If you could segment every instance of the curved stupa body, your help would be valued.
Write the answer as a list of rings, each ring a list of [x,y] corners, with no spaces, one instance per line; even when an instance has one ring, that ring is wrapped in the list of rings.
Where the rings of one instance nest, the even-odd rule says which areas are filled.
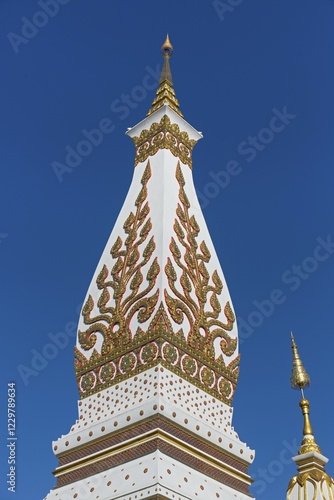
[[[79,418],[69,433],[52,444],[60,465],[55,471],[57,486],[46,498],[80,498],[80,492],[91,491],[91,499],[169,498],[206,499],[243,500],[250,497],[249,486],[252,481],[247,471],[254,454],[238,437],[232,426],[232,401],[237,382],[239,361],[237,326],[228,288],[196,195],[192,175],[192,149],[202,135],[184,120],[172,87],[169,65],[170,49],[163,48],[165,63],[156,97],[146,119],[127,131],[136,147],[134,176],[126,199],[95,272],[82,308],[75,350],[75,368],[80,395]]]
[[[191,145],[202,136],[166,104],[158,110],[128,132],[137,145],[135,172],[127,197],[95,273],[86,298],[80,320],[76,352],[76,368],[80,393],[84,397],[162,363],[165,367],[229,405],[232,400],[238,375],[237,327],[226,283],[196,196],[190,165]],[[161,148],[159,142],[167,142],[167,148]]]

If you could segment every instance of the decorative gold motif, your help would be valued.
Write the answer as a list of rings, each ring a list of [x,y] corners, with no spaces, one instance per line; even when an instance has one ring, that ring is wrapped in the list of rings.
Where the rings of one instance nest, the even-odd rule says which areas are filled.
[[[141,351],[140,354],[141,361],[145,364],[151,362],[156,358],[158,351],[158,347],[156,343],[151,343],[144,346]]]
[[[99,378],[101,382],[106,383],[104,382],[109,382],[115,377],[116,371],[117,370],[115,364],[111,362],[102,366],[99,372]]]
[[[146,161],[147,157],[155,155],[160,149],[169,149],[174,156],[179,158],[182,162],[192,168],[192,157],[191,159],[192,150],[197,141],[190,139],[186,132],[181,132],[179,126],[171,123],[170,118],[166,115],[164,115],[158,124],[157,122],[152,124],[149,130],[143,130],[139,137],[132,137],[136,148],[135,163],[135,167],[138,163]]]
[[[122,357],[120,361],[119,366],[121,373],[128,373],[133,370],[133,369],[136,365],[137,361],[137,356],[133,353],[128,353]]]
[[[108,383],[115,375],[109,362],[123,352],[129,350],[133,336],[130,327],[131,321],[135,315],[140,323],[145,323],[151,316],[156,306],[159,295],[159,290],[149,295],[155,285],[160,269],[157,258],[153,259],[153,253],[155,249],[154,237],[149,238],[149,234],[152,228],[152,224],[149,214],[150,210],[147,200],[147,185],[151,175],[151,171],[149,161],[141,178],[142,188],[135,202],[136,212],[131,212],[124,224],[124,230],[127,236],[124,242],[118,237],[111,249],[111,254],[115,262],[110,272],[105,264],[97,278],[97,286],[102,291],[96,305],[90,294],[82,310],[84,322],[88,327],[85,331],[78,331],[78,340],[83,350],[90,350],[94,348],[97,341],[97,333],[101,334],[103,338],[101,353],[94,349],[88,361],[76,347],[75,352],[76,359],[75,364],[80,390],[84,393],[91,393],[94,387],[91,383],[91,377],[87,379],[87,374],[93,367],[95,375],[100,374],[95,388],[100,389],[100,384]],[[131,356],[122,358],[120,368],[122,374],[132,370],[137,361]],[[144,280],[142,268],[151,261],[151,264],[146,274],[146,286],[142,287]],[[142,329],[138,328],[134,335],[141,342]],[[98,308],[99,314],[92,315],[94,307]],[[113,298],[114,304],[109,304]],[[101,365],[105,365],[100,371]]]
[[[179,243],[184,249],[184,254],[183,258],[179,247],[174,238],[171,239],[170,248],[175,263],[181,271],[180,279],[169,257],[165,267],[168,283],[173,296],[169,294],[167,290],[164,291],[166,303],[170,314],[175,323],[182,324],[185,318],[189,324],[189,332],[180,331],[195,354],[203,353],[211,360],[216,360],[215,354],[214,341],[220,337],[220,348],[225,355],[230,357],[235,353],[237,346],[237,339],[229,336],[227,332],[232,330],[236,318],[228,301],[225,305],[224,310],[226,323],[221,322],[218,318],[221,312],[221,307],[218,298],[222,291],[223,285],[216,270],[210,277],[205,264],[210,261],[211,255],[204,241],[198,246],[197,239],[200,229],[194,216],[189,214],[190,203],[184,190],[185,182],[179,163],[176,170],[176,177],[180,186],[179,193],[180,202],[177,207],[177,219],[175,219],[174,229]],[[219,360],[223,361],[222,354]]]
[[[97,286],[102,292],[95,304],[90,295],[83,309],[84,321],[88,329],[79,332],[79,341],[84,350],[90,350],[90,357],[86,358],[81,350],[76,348],[76,370],[81,397],[86,397],[134,376],[159,364],[228,405],[232,402],[238,376],[239,355],[226,366],[222,354],[216,358],[213,343],[219,343],[226,356],[232,356],[235,352],[237,341],[228,335],[235,320],[231,307],[227,302],[224,308],[226,321],[219,321],[221,312],[219,297],[222,291],[222,284],[216,271],[210,276],[206,268],[211,256],[204,242],[197,244],[199,229],[195,218],[189,215],[189,205],[184,188],[184,181],[179,163],[177,169],[176,176],[179,183],[179,200],[174,227],[176,236],[171,241],[172,256],[165,267],[169,286],[165,293],[166,311],[163,302],[157,307],[159,290],[153,293],[160,267],[154,256],[155,244],[150,235],[152,225],[147,202],[147,187],[151,174],[149,162],[142,177],[142,188],[136,201],[136,211],[130,214],[124,225],[126,239],[117,238],[111,250],[114,264],[110,272],[104,265],[97,279]],[[139,324],[151,320],[147,328],[131,332],[131,320],[136,314]],[[178,324],[183,323],[185,317],[189,326],[189,331],[185,328],[174,331],[171,319]],[[97,350],[98,333],[103,336],[101,352]],[[144,286],[143,266],[149,269],[146,275],[146,286]],[[181,245],[185,248],[181,257]]]
[[[177,362],[179,355],[178,357],[178,352],[176,348],[170,344],[169,343],[165,343],[162,349],[163,360],[164,359],[165,360],[173,365]]]
[[[291,331],[292,350],[293,354],[293,366],[292,373],[290,381],[292,389],[298,389],[302,390],[310,385],[310,378],[306,371],[300,358],[294,338],[294,337]]]
[[[233,386],[230,381],[225,379],[226,378],[221,378],[218,383],[218,389],[220,393],[221,394],[227,398],[229,398],[233,390]]]
[[[215,379],[214,372],[210,369],[206,367],[203,367],[200,373],[200,376],[201,380],[205,386],[210,387],[211,387],[214,385]]]
[[[194,385],[227,404],[231,405],[237,381],[239,357],[235,358],[227,368],[219,360],[211,361],[202,353],[197,353],[196,358],[192,355],[193,351],[180,332],[173,332],[171,323],[162,303],[160,304],[151,322],[147,331],[136,334],[130,345],[126,345],[116,350],[107,356],[105,360],[105,364],[101,369],[101,357],[95,350],[89,359],[85,358],[80,351],[76,348],[76,357],[81,366],[77,370],[78,383],[82,398],[100,391],[109,385],[118,383],[136,375],[158,364],[158,363]],[[101,374],[103,368],[109,364],[113,367],[111,371],[110,379],[102,379],[100,375],[92,387],[88,384],[82,387],[82,381],[88,372],[94,374]],[[204,384],[201,374],[205,368],[209,368],[214,374],[215,380],[219,380],[212,387]],[[157,347],[153,357],[152,344]],[[112,356],[113,362],[109,363]]]
[[[188,355],[185,355],[182,360],[182,367],[185,373],[191,376],[192,377],[196,374],[197,370],[197,364],[196,360],[192,357]]]
[[[298,454],[302,454],[315,451],[319,453],[321,453],[321,451],[315,440],[313,436],[312,437],[303,439],[302,445],[299,449]]]
[[[165,104],[169,104],[167,105],[176,112],[179,116],[183,117],[183,115],[179,108],[179,102],[177,98],[174,90],[172,86],[169,82],[169,80],[164,80],[159,86],[157,90],[155,99],[152,103],[151,109],[148,111],[147,116],[151,115],[154,112],[160,108]]]
[[[147,184],[151,174],[149,162],[141,179],[142,187],[135,203],[137,208],[135,213],[131,212],[124,224],[124,229],[127,237],[124,243],[119,236],[111,249],[111,255],[116,261],[110,272],[105,264],[97,278],[97,286],[102,292],[97,304],[100,314],[90,317],[95,306],[93,298],[90,294],[82,310],[85,325],[90,325],[85,331],[79,331],[78,337],[81,347],[85,350],[90,350],[95,346],[97,339],[97,331],[103,335],[103,341],[101,355],[106,356],[114,349],[129,344],[132,338],[130,327],[131,320],[137,313],[137,318],[140,323],[146,322],[150,317],[156,305],[159,294],[159,289],[152,296],[148,296],[155,285],[160,269],[156,257],[153,261],[146,275],[147,285],[140,293],[139,290],[144,280],[142,269],[150,260],[155,249],[154,237],[150,238],[140,256],[140,248],[147,239],[152,227],[151,220],[148,216],[150,209],[147,201]],[[114,306],[108,306],[111,296],[111,291],[113,291]]]
[[[88,391],[93,388],[94,385],[96,380],[96,377],[94,373],[91,372],[84,375],[81,380],[81,386],[84,391]]]
[[[292,478],[289,483],[287,490],[287,499],[290,500],[291,496],[291,493],[295,486],[300,490],[302,488],[304,489],[303,500],[312,500],[316,498],[323,498],[321,499],[326,500],[329,498],[334,498],[334,481],[324,470],[312,469],[311,470],[297,475]],[[308,494],[307,482],[309,482],[313,485],[314,489],[314,493],[311,495]],[[330,492],[330,496],[328,496],[328,493],[324,491],[324,486],[326,486]],[[320,497],[317,495],[320,494]]]

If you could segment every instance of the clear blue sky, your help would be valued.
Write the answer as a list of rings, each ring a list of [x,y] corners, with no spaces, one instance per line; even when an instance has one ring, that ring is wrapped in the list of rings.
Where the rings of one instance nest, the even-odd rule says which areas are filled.
[[[334,141],[333,0],[228,0],[216,10],[211,1],[115,1],[64,0],[41,7],[43,0],[0,1],[0,110],[1,171],[0,190],[0,243],[2,348],[0,406],[6,408],[7,381],[17,382],[17,495],[7,492],[4,477],[8,471],[6,441],[7,421],[1,409],[0,435],[1,499],[41,500],[55,483],[51,472],[57,465],[50,443],[69,430],[77,417],[77,391],[73,365],[74,337],[66,334],[67,346],[55,348],[54,334],[70,330],[78,318],[77,306],[83,301],[88,285],[128,189],[133,171],[134,146],[123,133],[144,117],[154,97],[154,75],[161,62],[160,47],[168,30],[175,50],[171,63],[176,93],[186,119],[205,136],[194,149],[194,179],[201,196],[203,210],[224,271],[242,332],[241,373],[234,403],[234,425],[241,438],[256,450],[256,460],[250,471],[257,479],[252,491],[259,500],[284,500],[287,485],[296,468],[288,459],[301,439],[302,421],[298,406],[299,394],[288,387],[291,370],[290,329],[294,331],[299,350],[313,383],[308,391],[315,434],[322,451],[331,459],[326,470],[334,476],[332,379],[334,375],[333,351],[334,205],[333,187]],[[103,119],[111,120],[101,142],[81,151],[85,156],[68,158],[67,172],[59,173],[60,163],[66,166],[66,155],[84,139],[86,133],[100,126]],[[33,368],[32,359],[46,350],[51,359]],[[32,371],[22,379],[22,365]],[[234,159],[234,175],[226,176]]]

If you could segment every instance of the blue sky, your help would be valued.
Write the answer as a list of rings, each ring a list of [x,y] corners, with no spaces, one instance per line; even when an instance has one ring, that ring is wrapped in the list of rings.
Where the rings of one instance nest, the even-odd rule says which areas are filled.
[[[6,411],[7,383],[15,380],[17,401],[17,500],[41,500],[55,483],[51,472],[57,465],[50,443],[69,430],[77,417],[77,392],[73,364],[73,328],[78,319],[78,309],[127,192],[133,172],[134,145],[123,133],[144,117],[154,97],[156,76],[161,66],[160,47],[168,31],[175,50],[171,62],[175,91],[186,119],[205,136],[193,153],[194,177],[205,217],[225,274],[240,326],[241,373],[234,403],[234,426],[240,437],[257,451],[251,473],[256,477],[252,492],[259,499],[281,500],[296,466],[288,460],[301,441],[302,419],[298,406],[299,394],[290,389],[291,355],[289,334],[292,329],[312,383],[307,395],[311,402],[311,417],[318,444],[330,460],[326,470],[334,476],[332,382],[334,375],[333,353],[334,203],[333,189],[334,73],[333,23],[334,5],[333,0],[228,0],[220,2],[184,0],[180,2],[58,0],[42,8],[43,0],[0,1],[1,65],[0,92],[1,119],[0,242],[2,350],[1,407]],[[0,496],[5,500],[14,497],[6,488],[4,476],[8,472],[7,421],[1,409]],[[79,145],[97,127],[103,130],[89,150]],[[62,332],[63,345],[56,346],[57,333]],[[38,358],[45,351],[49,360]],[[79,148],[81,156],[72,153]]]

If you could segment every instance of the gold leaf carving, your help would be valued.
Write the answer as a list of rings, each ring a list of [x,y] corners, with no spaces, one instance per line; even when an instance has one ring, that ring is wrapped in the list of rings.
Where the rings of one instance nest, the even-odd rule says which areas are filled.
[[[116,256],[121,248],[122,244],[122,241],[120,237],[118,237],[116,241],[112,247],[110,252],[113,258],[116,258]],[[107,269],[106,272],[108,272]]]
[[[137,314],[137,320],[142,323],[146,322],[152,314],[156,305],[159,295],[159,289],[153,295],[149,295],[155,285],[160,268],[156,257],[153,261],[146,275],[146,286],[141,292],[140,289],[144,281],[144,277],[142,272],[143,266],[151,260],[155,247],[154,237],[150,238],[142,251],[142,247],[148,238],[152,227],[151,219],[148,217],[150,209],[147,200],[147,185],[151,175],[151,171],[149,161],[141,179],[142,187],[135,203],[136,211],[130,213],[123,226],[127,237],[124,243],[119,236],[112,247],[110,252],[115,262],[110,272],[105,264],[97,277],[97,287],[102,291],[96,305],[90,294],[82,310],[84,322],[88,327],[85,331],[79,331],[79,343],[84,350],[91,350],[97,342],[97,333],[102,334],[103,339],[101,356],[109,355],[113,350],[129,344],[132,338],[130,330],[130,323],[133,317]],[[93,311],[96,306],[100,314],[93,315]],[[112,296],[113,306],[109,305]]]
[[[153,156],[155,154],[161,149],[169,149],[174,156],[179,158],[182,162],[190,167],[192,166],[192,157],[191,159],[192,150],[197,141],[190,139],[186,132],[181,132],[179,126],[171,123],[170,118],[166,115],[164,115],[158,124],[157,122],[152,124],[149,130],[143,130],[139,137],[134,137],[133,140],[136,147],[135,166],[139,163],[145,161],[149,156]],[[143,196],[141,192],[138,199]]]
[[[231,337],[227,332],[232,330],[235,318],[229,302],[225,304],[224,311],[226,322],[218,319],[221,313],[221,306],[218,298],[222,291],[223,286],[216,269],[210,277],[206,264],[211,260],[211,255],[204,240],[198,244],[197,239],[200,229],[195,217],[189,214],[189,201],[184,189],[185,181],[179,163],[176,170],[176,175],[179,185],[179,202],[176,212],[177,218],[174,223],[174,229],[177,239],[171,238],[170,247],[174,263],[169,257],[165,268],[169,286],[169,290],[164,291],[166,303],[172,319],[178,324],[183,324],[185,317],[189,324],[189,332],[186,332],[187,343],[198,353],[204,354],[211,360],[215,359],[214,341],[219,338],[222,352],[227,356],[231,356],[235,353],[237,345],[237,339]],[[179,281],[174,265],[180,269],[181,275]],[[183,246],[183,260],[181,250]]]
[[[208,267],[211,255],[206,243],[199,239],[200,228],[195,216],[190,213],[189,200],[185,191],[185,181],[179,164],[175,174],[179,184],[179,201],[173,226],[174,234],[169,243],[170,255],[164,268],[169,286],[164,291],[164,301],[157,307],[160,293],[156,286],[160,268],[155,252],[156,244],[151,232],[152,224],[147,196],[151,172],[149,161],[141,179],[142,185],[134,205],[123,226],[126,237],[118,236],[111,246],[112,265],[102,265],[96,280],[99,296],[89,296],[83,308],[83,314],[85,326],[78,336],[81,349],[75,349],[75,365],[81,398],[99,392],[104,388],[134,376],[149,368],[160,364],[186,380],[227,404],[231,404],[238,377],[239,356],[235,356],[229,363],[225,360],[234,354],[236,349],[236,340],[229,335],[235,321],[234,315],[229,303],[224,304],[221,300],[223,285],[217,271],[211,272]],[[219,343],[223,353],[216,359],[214,348]],[[135,332],[131,323],[134,317],[139,322]],[[99,346],[98,339],[103,342],[101,352]],[[85,358],[84,351],[89,351],[89,357]]]

